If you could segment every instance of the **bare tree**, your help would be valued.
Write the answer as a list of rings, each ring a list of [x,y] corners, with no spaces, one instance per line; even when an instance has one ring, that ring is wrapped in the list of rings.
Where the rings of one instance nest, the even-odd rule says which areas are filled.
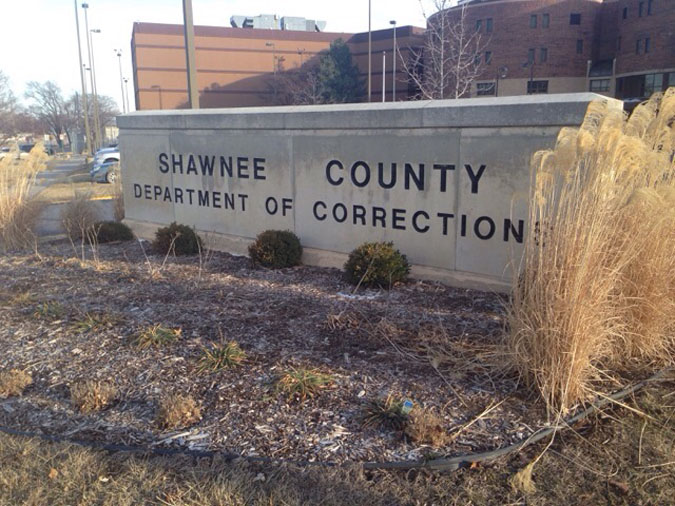
[[[6,75],[0,70],[0,145],[5,142],[16,133],[16,126],[17,106],[16,99],[9,85],[9,81]]]
[[[438,13],[428,18],[422,0],[419,0],[422,12],[428,21],[427,30],[420,48],[410,48],[408,57],[403,57],[399,48],[399,55],[405,71],[418,90],[418,98],[430,100],[448,98],[461,98],[469,92],[472,84],[483,72],[484,66],[482,55],[488,43],[479,31],[467,23],[466,5],[457,8],[452,12],[448,12],[454,2],[450,0],[434,0],[434,7]]]
[[[46,131],[50,132],[55,138],[60,148],[62,148],[62,144],[61,135],[67,132],[67,128],[69,124],[68,114],[61,90],[57,84],[52,81],[47,81],[43,83],[32,81],[27,84],[26,97],[33,101],[29,110],[34,117],[42,123]]]
[[[268,82],[268,91],[273,94],[275,104],[280,105],[308,105],[324,103],[318,65],[310,64],[305,64],[302,68],[292,69],[286,71],[278,72],[273,76],[271,76]]]

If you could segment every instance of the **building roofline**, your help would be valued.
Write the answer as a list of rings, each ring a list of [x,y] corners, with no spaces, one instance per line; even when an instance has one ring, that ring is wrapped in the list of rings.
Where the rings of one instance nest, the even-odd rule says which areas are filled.
[[[212,26],[196,25],[194,28],[195,32],[195,36],[208,37],[228,37],[248,39],[265,39],[309,41],[324,41],[328,42],[343,37],[345,40],[349,38],[354,34],[349,33],[333,32],[316,32],[281,30],[271,30],[227,27],[221,26]],[[177,24],[153,23],[145,22],[134,22],[133,27],[133,34],[140,33],[167,35],[183,35],[183,24]]]

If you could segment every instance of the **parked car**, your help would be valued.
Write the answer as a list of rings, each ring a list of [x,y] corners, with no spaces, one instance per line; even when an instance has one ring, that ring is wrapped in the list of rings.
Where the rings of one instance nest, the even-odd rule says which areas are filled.
[[[114,183],[119,176],[119,162],[115,161],[115,162],[104,163],[94,167],[90,173],[93,182],[106,183]]]
[[[105,148],[100,150],[96,153],[90,173],[92,181],[99,182],[113,183],[119,175],[120,154],[118,148]]]
[[[8,147],[1,147],[0,150],[0,160],[4,159],[6,156],[10,156],[11,149]]]

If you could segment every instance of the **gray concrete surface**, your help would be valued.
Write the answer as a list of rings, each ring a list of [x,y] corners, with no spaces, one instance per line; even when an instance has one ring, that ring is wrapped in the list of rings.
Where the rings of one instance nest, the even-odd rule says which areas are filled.
[[[139,237],[152,237],[156,228],[174,221],[190,225],[209,235],[212,247],[242,254],[258,233],[268,229],[287,229],[296,232],[305,248],[304,263],[341,266],[350,251],[364,241],[392,241],[414,263],[413,274],[462,286],[505,289],[522,252],[522,242],[528,229],[527,214],[530,178],[529,160],[534,151],[553,147],[560,127],[580,125],[591,100],[605,100],[620,109],[621,102],[589,93],[576,94],[420,102],[185,111],[160,111],[138,112],[119,117],[122,176],[127,220]]]

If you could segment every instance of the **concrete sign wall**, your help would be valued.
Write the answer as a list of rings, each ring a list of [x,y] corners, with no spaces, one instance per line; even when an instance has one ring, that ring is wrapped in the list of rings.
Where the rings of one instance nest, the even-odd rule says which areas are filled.
[[[553,146],[561,126],[580,126],[589,101],[607,99],[590,93],[546,96],[449,101],[189,111],[155,111],[132,113],[118,118],[127,222],[140,237],[152,238],[157,227],[174,222],[195,226],[216,248],[243,255],[254,236],[267,229],[288,229],[298,234],[305,249],[304,263],[342,267],[347,253],[364,241],[392,241],[414,264],[413,275],[446,281],[454,285],[504,289],[518,260],[527,229],[527,198],[530,178],[529,159],[534,151]]]

